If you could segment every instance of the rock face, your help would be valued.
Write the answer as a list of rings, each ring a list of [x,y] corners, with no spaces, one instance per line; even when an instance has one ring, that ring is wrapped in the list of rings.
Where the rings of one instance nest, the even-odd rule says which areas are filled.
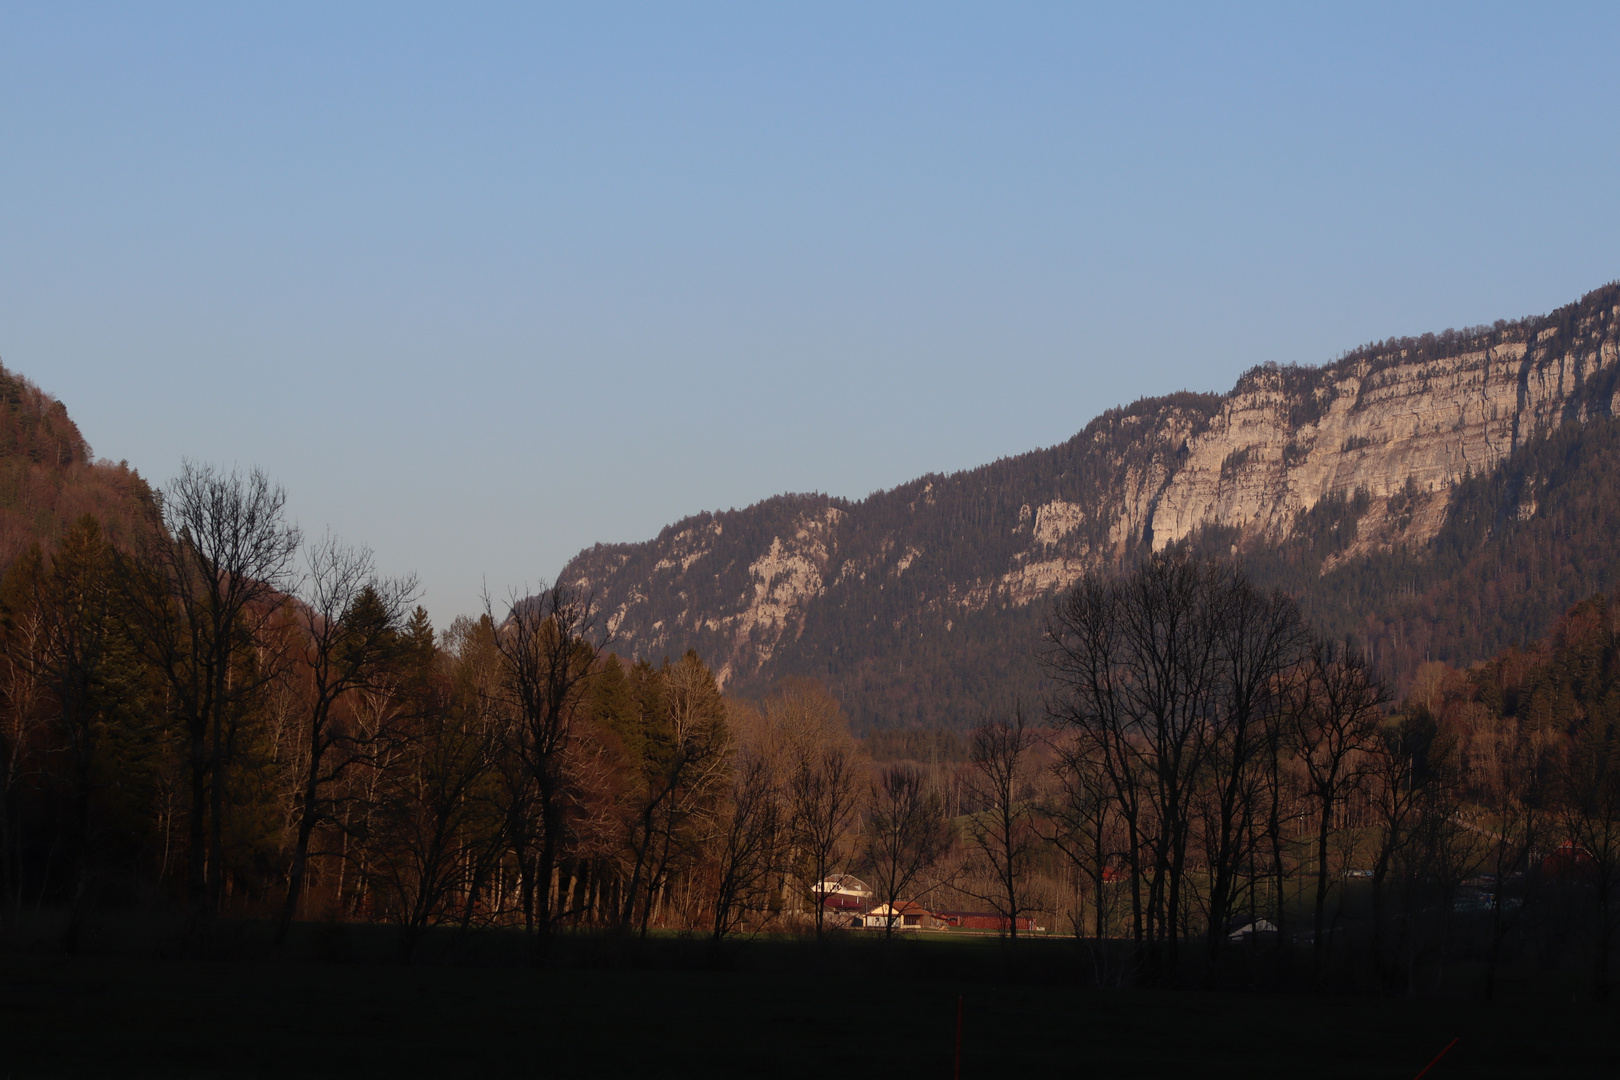
[[[841,685],[852,714],[874,724],[883,720],[858,697],[928,694],[930,687],[901,687],[906,661],[989,633],[985,614],[1037,608],[1088,570],[1115,566],[1171,544],[1217,542],[1235,552],[1287,543],[1325,506],[1354,505],[1353,541],[1336,545],[1319,572],[1377,552],[1421,550],[1443,528],[1452,492],[1467,478],[1490,474],[1528,441],[1561,427],[1620,412],[1620,286],[1609,286],[1544,318],[1366,346],[1323,368],[1267,366],[1249,371],[1225,396],[1188,394],[1146,400],[1104,413],[1067,443],[950,476],[928,476],[858,502],[808,495],[781,496],[740,511],[688,517],[645,544],[598,545],[574,558],[558,579],[594,593],[622,652],[656,659],[696,647],[730,685],[747,689],[787,673],[812,674]]]
[[[1565,343],[1551,327],[1530,341],[1507,341],[1433,359],[1407,357],[1410,350],[1349,360],[1322,370],[1315,388],[1290,388],[1288,372],[1262,370],[1250,373],[1224,401],[1206,431],[1188,440],[1186,460],[1168,479],[1146,523],[1155,549],[1187,538],[1202,527],[1219,524],[1273,539],[1287,537],[1298,514],[1328,497],[1366,492],[1374,501],[1376,526],[1355,552],[1399,539],[1421,544],[1432,538],[1444,519],[1445,497],[1463,477],[1491,472],[1527,439],[1564,423],[1585,421],[1594,409],[1612,413],[1614,397],[1586,392],[1598,381],[1607,391],[1620,351],[1614,333],[1620,306],[1583,319],[1584,338]],[[1397,529],[1384,512],[1390,497],[1416,490],[1422,507],[1409,524]]]

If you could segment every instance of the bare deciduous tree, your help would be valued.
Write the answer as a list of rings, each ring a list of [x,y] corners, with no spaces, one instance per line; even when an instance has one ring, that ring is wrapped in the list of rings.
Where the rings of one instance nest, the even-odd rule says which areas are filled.
[[[891,936],[896,922],[896,905],[918,886],[949,848],[951,838],[938,800],[930,795],[919,771],[907,765],[894,765],[883,768],[872,782],[864,842],[864,863],[871,869],[875,898],[886,904],[890,913],[884,927],[886,937]]]
[[[1276,738],[1288,677],[1308,643],[1308,632],[1293,602],[1281,592],[1265,593],[1255,588],[1238,566],[1222,566],[1210,581],[1211,626],[1218,642],[1218,685],[1209,714],[1206,776],[1196,804],[1206,872],[1206,968],[1214,979],[1222,945],[1242,891],[1254,889],[1254,865],[1259,834],[1256,828],[1268,784],[1275,776]]]
[[[970,736],[970,768],[966,785],[976,811],[968,816],[967,829],[978,871],[991,887],[982,891],[967,885],[969,893],[988,903],[1007,923],[1010,941],[1016,942],[1020,917],[1032,911],[1026,886],[1042,842],[1035,825],[1036,795],[1033,782],[1030,752],[1035,743],[1035,733],[1027,727],[1022,707],[1015,707],[1012,718],[991,720],[975,728]]]
[[[1202,903],[1207,977],[1216,978],[1230,918],[1244,895],[1251,898],[1260,874],[1256,861],[1268,838],[1279,851],[1281,723],[1289,680],[1309,639],[1296,607],[1285,595],[1257,590],[1238,566],[1174,551],[1156,554],[1123,579],[1093,574],[1081,580],[1057,607],[1048,625],[1046,663],[1061,689],[1048,711],[1072,738],[1064,745],[1064,776],[1071,795],[1065,835],[1101,835],[1089,788],[1101,786],[1126,835],[1122,853],[1130,870],[1132,929],[1136,941],[1159,943],[1174,974],[1176,944],[1192,932],[1195,908]],[[1101,876],[1100,851],[1083,856]]]
[[[371,820],[369,870],[385,891],[395,916],[403,926],[402,955],[411,959],[427,928],[466,912],[471,889],[459,911],[450,906],[454,893],[466,887],[469,872],[499,850],[504,838],[504,818],[489,789],[493,761],[499,750],[499,725],[480,709],[484,697],[470,694],[457,701],[446,687],[427,688],[412,717],[412,733],[382,776]]]
[[[856,821],[858,810],[858,778],[857,765],[850,747],[834,744],[813,756],[807,755],[796,764],[790,779],[789,798],[793,841],[798,850],[799,883],[813,896],[815,933],[819,939],[824,934],[825,908],[820,890],[844,856],[847,838]]]
[[[1128,832],[1127,858],[1131,873],[1133,933],[1137,941],[1162,942],[1173,970],[1175,946],[1184,933],[1185,884],[1195,802],[1214,745],[1209,726],[1217,708],[1223,673],[1216,605],[1221,568],[1179,553],[1160,553],[1122,580],[1089,574],[1059,604],[1048,626],[1046,664],[1063,690],[1051,709],[1055,718],[1075,733],[1107,779]]]
[[[0,627],[0,707],[0,818],[0,927],[8,927],[22,903],[21,836],[16,826],[19,788],[29,757],[36,752],[35,739],[45,721],[44,690],[35,657],[46,647],[45,617],[34,602],[34,582],[43,572],[43,554],[37,545],[24,551],[5,576],[4,619]]]
[[[1326,907],[1331,880],[1330,847],[1336,814],[1365,781],[1374,762],[1370,755],[1377,747],[1387,690],[1371,673],[1363,656],[1355,649],[1325,641],[1313,644],[1290,691],[1286,714],[1291,747],[1306,776],[1306,791],[1315,808],[1315,886],[1313,904],[1313,967],[1320,979],[1326,959]]]
[[[779,796],[769,763],[758,756],[745,752],[736,767],[718,833],[716,880],[712,939],[718,941],[737,927],[747,916],[768,910],[779,869],[781,815]]]
[[[127,562],[120,577],[129,588],[139,644],[164,680],[176,718],[186,733],[190,773],[190,808],[188,822],[188,892],[194,929],[208,926],[218,909],[224,886],[223,835],[228,762],[234,747],[235,725],[245,703],[277,672],[284,658],[259,650],[294,577],[293,562],[300,543],[299,531],[284,520],[285,492],[260,470],[227,472],[188,461],[160,499],[158,516],[144,532],[140,559]]]
[[[817,891],[848,855],[846,847],[859,810],[859,769],[848,724],[837,702],[818,683],[796,679],[784,681],[764,702],[762,723],[783,776],[787,837],[793,849],[786,860],[802,894],[813,904],[815,933],[819,939],[825,931],[824,897]]]
[[[1593,909],[1592,948],[1593,992],[1598,1001],[1607,1001],[1612,992],[1611,960],[1616,932],[1620,927],[1620,721],[1611,716],[1588,716],[1576,739],[1566,780],[1565,826],[1571,845],[1568,861],[1589,887]]]
[[[503,697],[511,716],[509,743],[528,786],[513,791],[511,822],[520,850],[520,865],[526,869],[525,914],[538,933],[542,950],[552,927],[554,908],[551,882],[565,848],[570,785],[565,766],[586,687],[608,638],[596,627],[597,611],[592,598],[560,583],[527,600],[512,600],[493,640],[501,661]],[[530,803],[525,794],[532,796],[533,816],[521,812]],[[494,619],[486,597],[486,614]]]
[[[646,748],[638,790],[630,797],[626,836],[629,864],[618,918],[622,932],[639,925],[639,933],[645,937],[659,896],[666,887],[673,868],[695,856],[701,844],[712,834],[716,799],[728,767],[732,741],[726,722],[724,703],[712,675],[693,651],[662,671],[662,699],[646,719]]]
[[[1118,854],[1115,835],[1118,815],[1103,772],[1091,755],[1091,746],[1071,737],[1054,743],[1057,755],[1051,766],[1056,788],[1042,806],[1047,831],[1045,837],[1070,863],[1075,873],[1090,887],[1091,935],[1099,940],[1106,936],[1112,911],[1106,884],[1111,863]],[[1081,897],[1073,916],[1076,936],[1085,934],[1084,901]]]
[[[1370,872],[1373,909],[1372,958],[1379,975],[1389,989],[1395,989],[1409,965],[1413,924],[1408,912],[1399,917],[1391,909],[1397,885],[1410,908],[1412,891],[1402,871],[1411,861],[1409,856],[1423,830],[1422,822],[1440,788],[1445,786],[1441,762],[1450,756],[1451,741],[1441,738],[1432,716],[1426,709],[1395,717],[1384,726],[1371,766],[1372,791],[1371,808],[1376,840]]]
[[[1496,733],[1499,744],[1485,794],[1497,809],[1492,828],[1485,830],[1488,841],[1485,853],[1490,882],[1489,899],[1491,919],[1485,993],[1487,1001],[1495,996],[1503,946],[1508,935],[1519,926],[1539,876],[1534,865],[1536,852],[1546,844],[1557,821],[1552,813],[1554,780],[1560,763],[1559,740],[1545,729],[1526,733],[1517,722],[1503,723]]]
[[[382,687],[388,667],[400,651],[403,620],[418,591],[415,578],[389,579],[377,575],[370,549],[347,547],[328,535],[310,547],[299,651],[300,673],[307,681],[307,706],[302,725],[302,774],[297,806],[296,835],[288,876],[288,885],[275,937],[278,946],[285,940],[303,891],[311,838],[316,828],[333,817],[333,803],[328,791],[364,753],[376,749],[381,732],[345,717],[340,706],[364,690]]]
[[[95,888],[93,805],[101,736],[118,695],[105,676],[111,653],[117,646],[112,554],[94,517],[85,515],[62,537],[47,565],[35,547],[19,565],[27,587],[18,614],[32,633],[14,638],[11,660],[30,669],[39,701],[68,751],[71,810],[66,819],[73,870],[73,887],[68,926],[63,936],[64,949],[76,950]]]

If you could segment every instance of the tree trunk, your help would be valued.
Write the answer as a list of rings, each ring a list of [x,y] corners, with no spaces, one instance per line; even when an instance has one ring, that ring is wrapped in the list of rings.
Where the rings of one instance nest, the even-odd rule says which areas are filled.
[[[188,820],[188,899],[191,910],[189,921],[193,931],[200,930],[207,921],[207,876],[208,761],[205,723],[193,727],[191,754],[191,802]]]
[[[68,925],[63,937],[62,945],[65,951],[72,953],[78,950],[92,895],[91,822],[90,762],[88,747],[81,746],[79,757],[74,811],[76,836],[75,884]]]
[[[223,847],[224,770],[223,735],[223,718],[216,715],[213,726],[212,752],[209,793],[209,837],[205,915],[210,924],[217,917],[222,905],[224,872]]]
[[[1314,902],[1313,943],[1313,974],[1318,984],[1322,978],[1326,956],[1326,944],[1324,940],[1326,903],[1328,887],[1328,853],[1333,799],[1324,793],[1322,797],[1321,814],[1317,839],[1317,858],[1316,891]]]
[[[317,821],[318,799],[318,785],[320,758],[318,742],[311,749],[309,768],[302,797],[302,812],[293,856],[289,870],[289,878],[286,896],[278,922],[273,942],[276,947],[283,945],[289,933],[304,886],[309,845]]]
[[[1594,980],[1593,987],[1594,999],[1599,1002],[1607,1002],[1611,996],[1610,963],[1614,926],[1610,911],[1612,887],[1605,885],[1598,899],[1598,914],[1600,921],[1594,959]]]

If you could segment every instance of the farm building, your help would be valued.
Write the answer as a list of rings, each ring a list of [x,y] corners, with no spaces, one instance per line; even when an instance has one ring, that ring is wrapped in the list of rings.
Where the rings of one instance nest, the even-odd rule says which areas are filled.
[[[1254,939],[1264,939],[1269,936],[1274,938],[1278,931],[1276,925],[1263,917],[1244,915],[1237,915],[1227,920],[1226,928],[1229,941],[1238,942]]]
[[[1006,931],[1012,928],[1013,924],[1007,916],[994,912],[968,911],[941,911],[934,913],[944,925],[955,928],[973,930]],[[1015,926],[1019,932],[1028,932],[1041,930],[1033,915],[1018,915]]]
[[[864,881],[849,874],[835,874],[816,884],[811,891],[821,896],[823,905],[828,911],[849,912],[864,912],[872,898],[872,890]]]
[[[892,905],[882,904],[872,909],[858,925],[866,929],[884,929],[892,923],[894,929],[935,929],[946,925],[939,917],[915,901],[901,900]]]
[[[1565,839],[1551,854],[1544,857],[1541,862],[1541,872],[1546,876],[1552,878],[1572,878],[1590,873],[1596,864],[1590,852],[1573,841]]]

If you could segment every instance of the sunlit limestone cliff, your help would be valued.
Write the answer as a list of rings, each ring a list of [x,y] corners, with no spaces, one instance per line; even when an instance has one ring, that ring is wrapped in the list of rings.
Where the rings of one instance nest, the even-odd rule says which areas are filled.
[[[687,518],[644,544],[599,545],[578,555],[558,578],[593,594],[620,652],[657,659],[696,647],[730,687],[750,692],[785,674],[809,674],[830,682],[863,725],[962,723],[1020,697],[1037,703],[1040,622],[1052,598],[1087,570],[1110,569],[1175,543],[1247,558],[1257,579],[1293,591],[1317,621],[1333,632],[1361,635],[1393,678],[1426,654],[1467,662],[1466,652],[1540,634],[1544,626],[1445,628],[1447,617],[1478,623],[1481,614],[1444,614],[1458,575],[1492,552],[1505,570],[1538,528],[1570,534],[1560,515],[1607,514],[1607,441],[1620,410],[1620,286],[1608,286],[1549,316],[1366,346],[1323,368],[1266,366],[1252,370],[1226,395],[1181,393],[1108,411],[1066,443],[949,476],[931,475],[856,502],[816,495],[784,495],[745,509]],[[1497,621],[1538,619],[1524,595],[1537,570],[1525,582],[1499,581]],[[1597,556],[1552,591],[1606,588],[1612,562]]]

